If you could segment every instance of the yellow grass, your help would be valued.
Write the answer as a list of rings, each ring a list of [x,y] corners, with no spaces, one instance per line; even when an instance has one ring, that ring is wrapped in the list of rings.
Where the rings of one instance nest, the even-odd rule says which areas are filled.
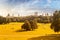
[[[20,32],[16,32],[16,31],[21,29],[21,27],[23,24],[24,23],[19,23],[15,22],[15,23],[6,24],[2,25],[0,25],[0,40],[27,40],[29,38],[41,36],[49,34],[57,34],[52,30],[50,28],[50,24],[46,24],[38,23],[38,29],[37,29],[34,31],[30,31]]]

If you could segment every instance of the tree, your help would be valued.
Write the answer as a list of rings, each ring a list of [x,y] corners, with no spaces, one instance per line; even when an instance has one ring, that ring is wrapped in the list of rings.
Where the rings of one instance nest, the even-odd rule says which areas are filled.
[[[7,17],[10,17],[10,14],[8,13]]]
[[[35,19],[33,20],[35,25],[35,29],[39,28],[38,27],[37,23],[37,19]]]
[[[35,18],[34,20],[30,20],[31,28],[33,30],[38,28],[37,24],[37,20]]]
[[[51,29],[54,29],[55,32],[59,32],[60,30],[60,11],[55,11],[53,15],[53,21],[51,25]]]
[[[3,24],[3,18],[4,17],[0,16],[0,24]]]
[[[25,22],[22,26],[21,28],[27,31],[30,30],[31,30],[31,26],[28,20],[25,20]]]
[[[29,30],[33,30],[38,28],[37,24],[37,20],[35,19],[33,20],[28,20],[30,21],[26,20],[25,19],[25,23],[20,27],[23,29],[28,31]]]

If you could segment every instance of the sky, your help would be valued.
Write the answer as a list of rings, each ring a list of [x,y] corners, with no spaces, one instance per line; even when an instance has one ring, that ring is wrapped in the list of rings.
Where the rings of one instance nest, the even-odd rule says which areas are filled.
[[[6,16],[8,13],[12,16],[13,13],[16,17],[18,14],[21,16],[34,15],[34,12],[38,12],[39,16],[40,14],[49,13],[50,15],[56,10],[60,10],[60,0],[0,0],[0,16]]]

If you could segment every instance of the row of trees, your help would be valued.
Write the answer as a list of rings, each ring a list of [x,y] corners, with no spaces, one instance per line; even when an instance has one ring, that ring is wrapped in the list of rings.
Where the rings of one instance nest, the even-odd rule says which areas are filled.
[[[52,16],[39,16],[37,20],[38,20],[39,23],[51,23],[53,19],[52,20]]]
[[[7,18],[0,16],[0,24],[6,24],[11,22],[10,18]]]
[[[26,20],[32,20],[36,18],[37,20],[37,22],[42,23],[48,23],[52,22],[51,18],[52,20],[52,16],[36,16],[38,17],[32,16],[20,17],[4,17],[0,16],[0,24],[13,22],[24,22]]]

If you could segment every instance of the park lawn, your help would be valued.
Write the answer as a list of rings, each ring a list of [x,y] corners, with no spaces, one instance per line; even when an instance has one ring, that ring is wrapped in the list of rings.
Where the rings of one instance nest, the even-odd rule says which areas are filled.
[[[39,28],[33,31],[25,31],[21,32],[23,31],[17,32],[17,30],[21,30],[21,26],[25,23],[13,22],[13,23],[5,24],[0,25],[0,40],[27,40],[29,38],[35,37],[42,36],[50,34],[56,34],[51,28],[50,30],[50,25],[52,24],[48,23],[50,24],[37,23],[38,27]],[[60,34],[60,33],[59,32],[59,34]]]

